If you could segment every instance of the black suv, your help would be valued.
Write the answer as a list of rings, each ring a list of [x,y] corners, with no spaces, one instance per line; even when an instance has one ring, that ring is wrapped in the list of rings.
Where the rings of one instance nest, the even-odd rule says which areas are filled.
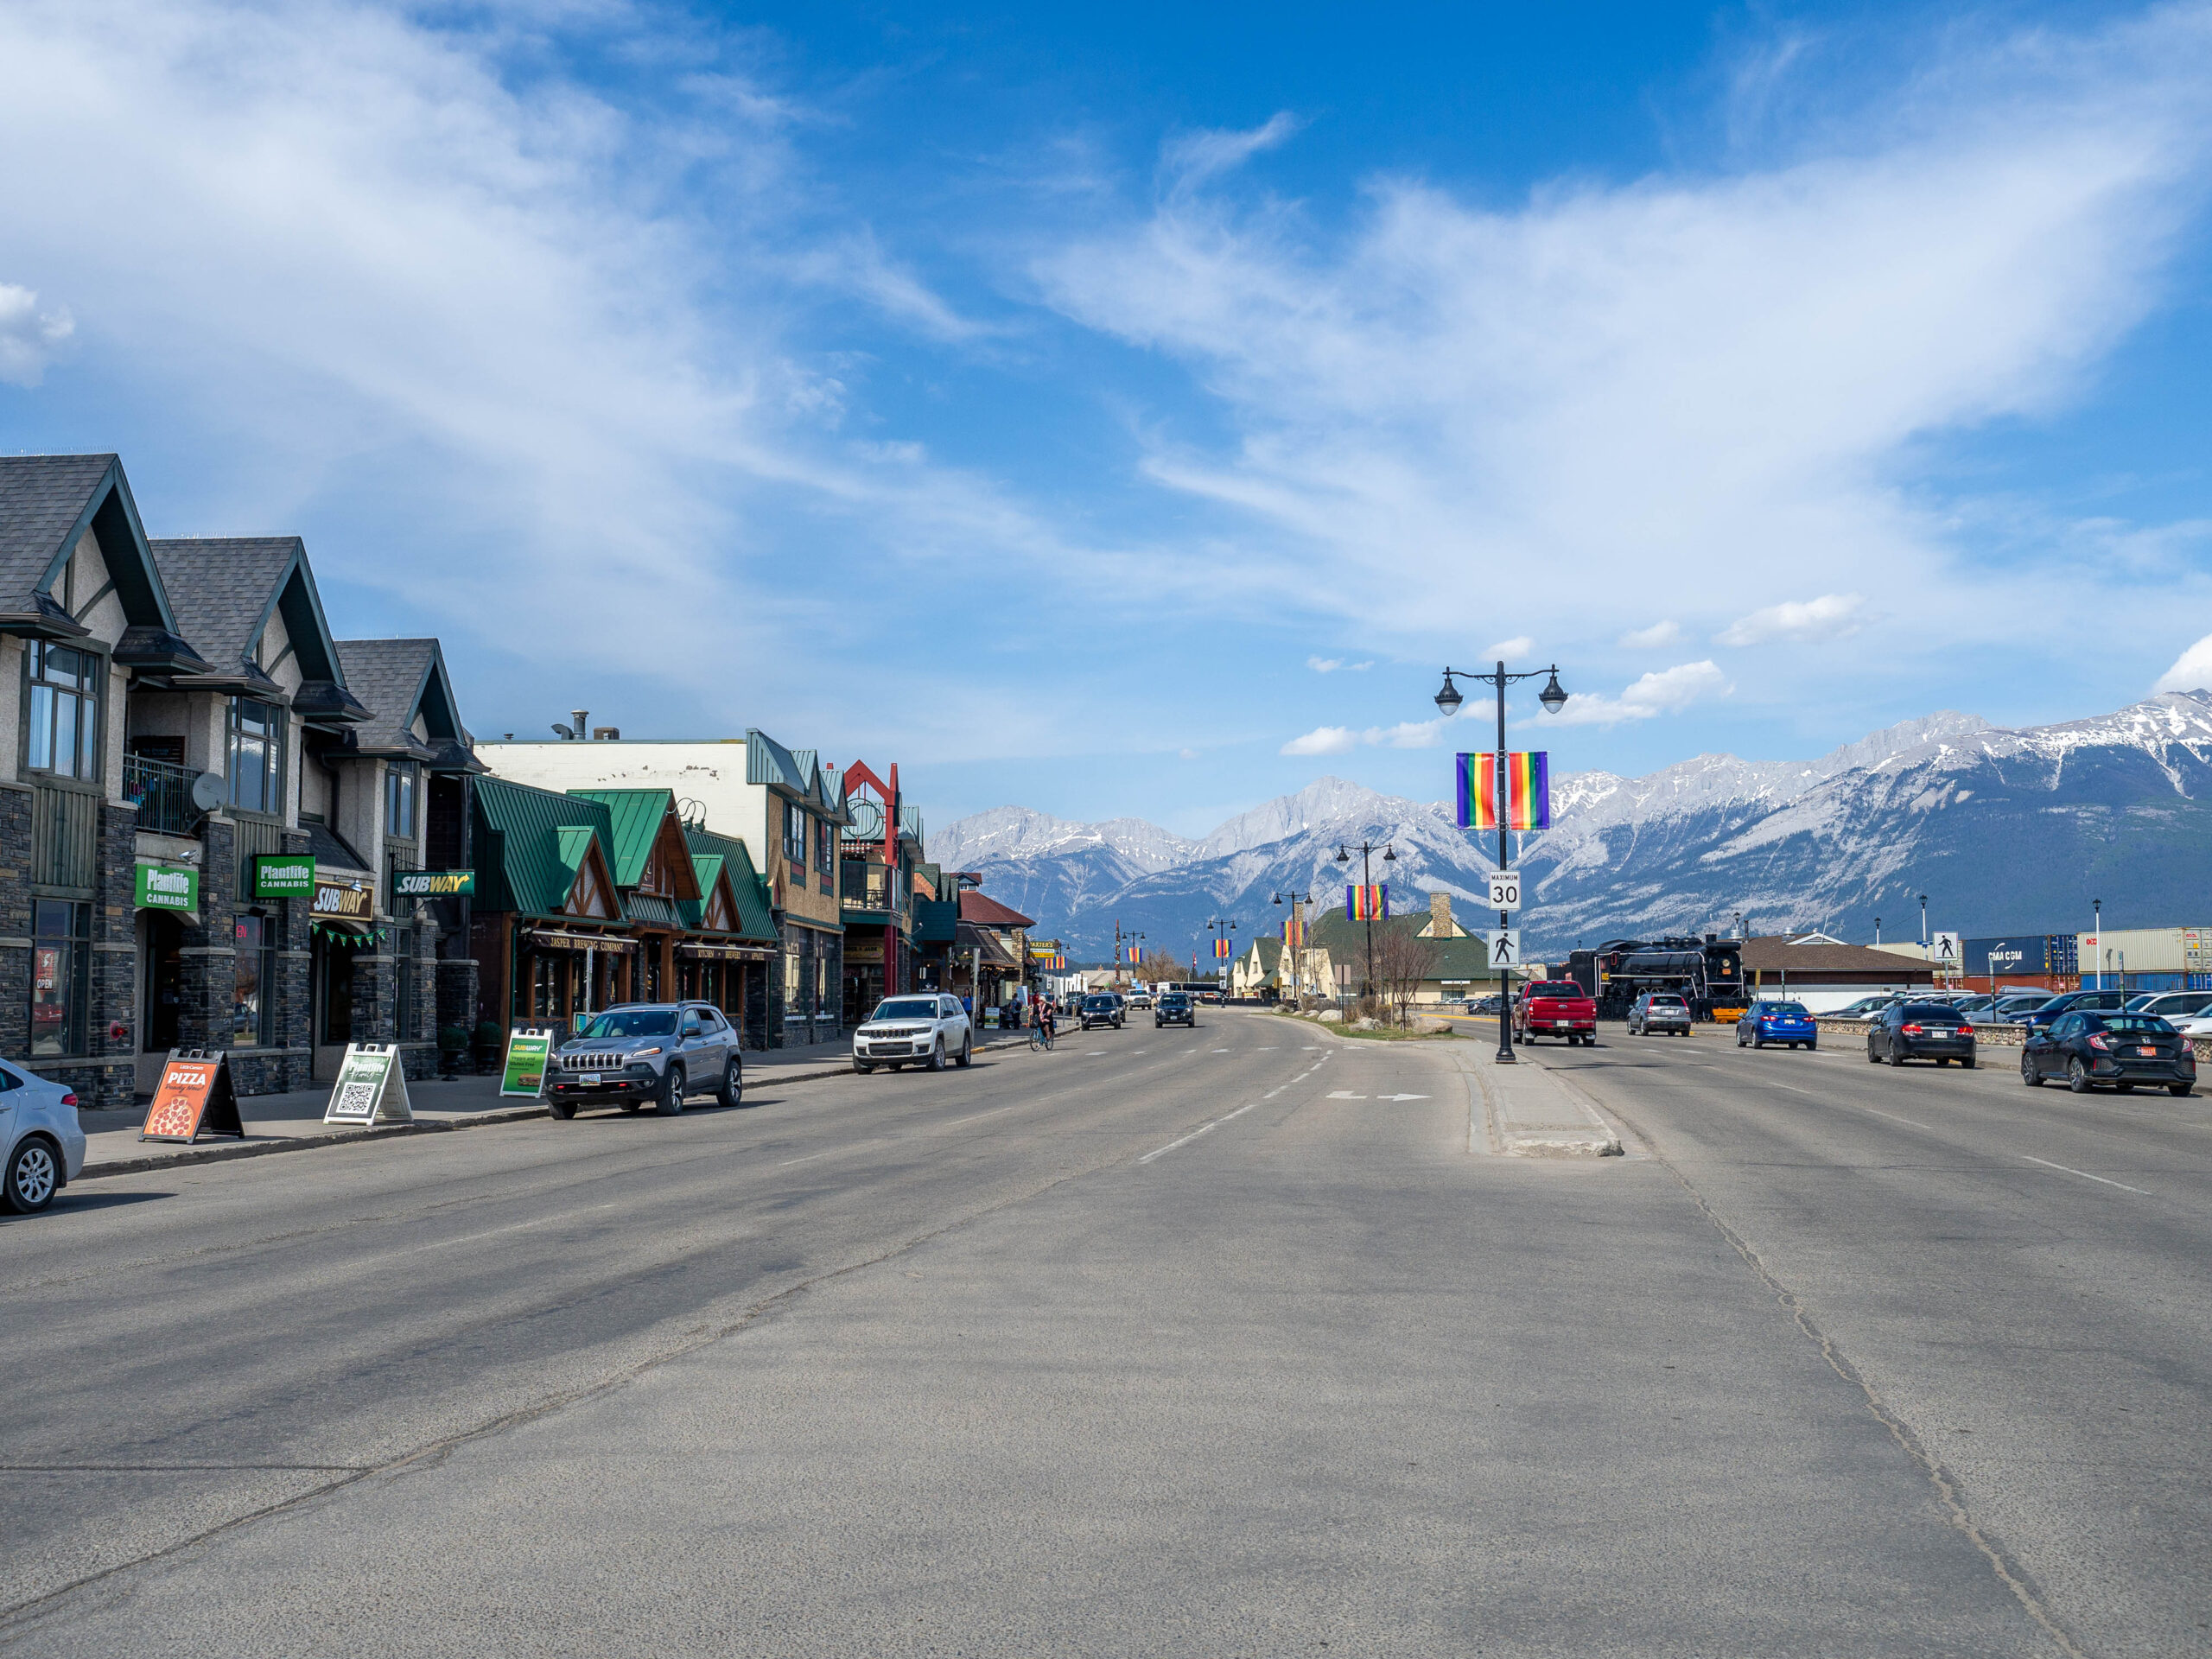
[[[1154,1008],[1155,1029],[1173,1023],[1195,1028],[1195,1003],[1188,993],[1175,991],[1161,994]]]
[[[1080,1015],[1081,1029],[1087,1030],[1097,1024],[1120,1029],[1125,1019],[1122,1001],[1118,996],[1109,994],[1094,994],[1084,997]]]

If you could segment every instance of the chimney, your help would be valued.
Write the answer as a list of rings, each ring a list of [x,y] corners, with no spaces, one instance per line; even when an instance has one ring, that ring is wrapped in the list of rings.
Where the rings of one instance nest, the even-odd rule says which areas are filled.
[[[1438,889],[1430,894],[1431,925],[1428,931],[1431,937],[1442,938],[1459,937],[1459,931],[1453,918],[1450,893]]]
[[[578,741],[587,738],[588,730],[587,709],[578,709],[572,711],[571,728]]]

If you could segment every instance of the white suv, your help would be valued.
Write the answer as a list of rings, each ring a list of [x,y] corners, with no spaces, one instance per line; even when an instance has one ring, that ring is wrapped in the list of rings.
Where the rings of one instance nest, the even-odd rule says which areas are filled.
[[[923,1065],[933,1071],[942,1070],[949,1058],[961,1067],[970,1064],[973,1033],[959,998],[938,993],[918,993],[887,998],[855,1031],[853,1041],[854,1071],[866,1074],[880,1064],[896,1071],[907,1063]]]

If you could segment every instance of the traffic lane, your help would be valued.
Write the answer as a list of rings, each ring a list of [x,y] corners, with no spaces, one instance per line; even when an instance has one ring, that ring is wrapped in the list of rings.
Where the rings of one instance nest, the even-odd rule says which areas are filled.
[[[946,1073],[827,1080],[761,1095],[760,1108],[664,1119],[609,1114],[118,1178],[111,1185],[173,1183],[177,1195],[157,1205],[51,1214],[0,1236],[26,1240],[26,1271],[0,1294],[0,1361],[13,1376],[90,1378],[87,1387],[28,1389],[16,1403],[0,1495],[0,1605],[10,1605],[247,1512],[499,1420],[589,1390],[725,1327],[781,1294],[1141,1145],[1207,1111],[1231,1070],[1273,1063],[1272,1055],[1166,1055],[1130,1040],[1116,1059],[1019,1054]]]
[[[2212,1402],[2212,1227],[2205,1220],[2205,1164],[2195,1124],[2161,1123],[2134,1109],[2106,1122],[2080,1121],[2047,1095],[1980,1073],[1822,1064],[1816,1056],[1723,1052],[1694,1057],[1662,1052],[1572,1062],[1577,1080],[1667,1158],[1954,1477],[1964,1501],[2093,1653],[2203,1651],[2212,1618],[2212,1576],[2201,1548],[2212,1512],[2200,1430]],[[2062,1139],[2078,1170],[2139,1170],[2163,1154],[2163,1173],[2140,1173],[2137,1192],[2041,1165],[2018,1148]]]
[[[1699,1654],[1713,1651],[2001,1654],[2033,1650],[2036,1631],[1916,1466],[1658,1165],[1480,1160],[1448,1130],[1454,1066],[1441,1048],[1344,1043],[1305,1063],[1305,1080],[1201,1135],[1108,1166],[817,1287],[741,1332],[575,1405],[256,1523],[133,1576],[128,1594],[68,1605],[19,1638],[26,1651],[73,1655],[157,1643],[173,1655],[311,1650],[340,1628],[353,1644],[454,1653],[632,1654],[714,1647],[764,1655],[1342,1650],[1357,1653]]]

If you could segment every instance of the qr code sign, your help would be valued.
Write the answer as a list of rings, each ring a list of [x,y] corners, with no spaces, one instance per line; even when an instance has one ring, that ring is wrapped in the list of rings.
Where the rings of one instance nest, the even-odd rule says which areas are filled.
[[[367,1118],[372,1116],[378,1091],[378,1085],[372,1082],[352,1082],[342,1086],[338,1102],[331,1115],[338,1116]]]

